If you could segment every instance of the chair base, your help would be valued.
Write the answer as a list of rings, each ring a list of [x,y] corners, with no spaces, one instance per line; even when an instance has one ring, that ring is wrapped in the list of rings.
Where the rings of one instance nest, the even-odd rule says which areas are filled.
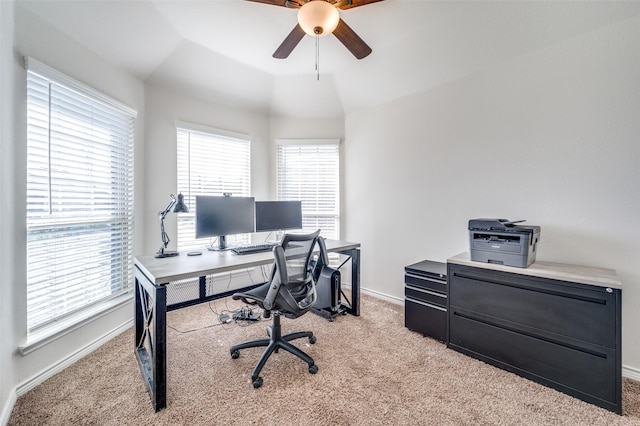
[[[317,374],[318,368],[313,359],[303,351],[290,343],[291,340],[297,339],[305,337],[309,339],[309,343],[314,344],[316,339],[312,332],[308,331],[291,333],[282,336],[281,331],[280,314],[273,311],[273,325],[266,328],[269,338],[249,341],[235,345],[230,348],[231,357],[236,360],[239,356],[239,350],[254,347],[266,347],[253,371],[251,376],[254,388],[259,388],[262,384],[262,379],[259,375],[266,362],[272,353],[277,352],[281,348],[303,360],[308,364],[310,374]]]

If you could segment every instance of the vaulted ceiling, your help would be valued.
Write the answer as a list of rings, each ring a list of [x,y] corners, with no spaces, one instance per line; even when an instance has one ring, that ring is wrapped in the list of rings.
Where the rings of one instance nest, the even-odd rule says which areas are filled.
[[[515,57],[640,14],[640,2],[604,1],[600,2],[562,1],[452,1],[386,0],[339,12],[342,18],[374,50],[370,56],[358,61],[333,35],[319,38],[319,81],[315,69],[315,39],[306,35],[287,60],[275,59],[271,55],[295,25],[297,10],[242,0],[178,1],[165,0],[45,1],[18,0],[17,3],[107,60],[151,84],[169,85],[191,96],[234,107],[291,117],[339,117],[348,112],[419,92],[491,67]]]

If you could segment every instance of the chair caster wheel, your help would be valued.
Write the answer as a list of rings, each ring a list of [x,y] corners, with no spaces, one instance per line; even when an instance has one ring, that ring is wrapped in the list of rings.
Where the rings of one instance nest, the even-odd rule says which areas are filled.
[[[253,380],[253,387],[257,389],[258,388],[263,384],[263,379],[261,377],[257,377],[257,378]]]
[[[314,374],[316,374],[318,371],[318,366],[314,364],[314,365],[309,366],[309,373]]]
[[[314,344],[316,341],[317,340],[315,336],[310,336],[309,338],[309,342],[310,344]]]
[[[236,359],[239,358],[240,354],[238,350],[234,350],[236,351],[232,351],[231,354],[232,359]]]

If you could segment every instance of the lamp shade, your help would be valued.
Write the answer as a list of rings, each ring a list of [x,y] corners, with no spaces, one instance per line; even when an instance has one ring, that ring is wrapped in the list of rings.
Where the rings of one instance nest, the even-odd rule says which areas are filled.
[[[333,32],[339,23],[340,17],[339,13],[336,7],[324,0],[311,0],[300,7],[298,14],[298,22],[300,26],[307,34],[315,36],[324,36]]]
[[[179,193],[177,199],[177,201],[173,209],[174,214],[175,213],[188,213],[189,211],[188,207],[184,202],[184,198],[183,194]]]

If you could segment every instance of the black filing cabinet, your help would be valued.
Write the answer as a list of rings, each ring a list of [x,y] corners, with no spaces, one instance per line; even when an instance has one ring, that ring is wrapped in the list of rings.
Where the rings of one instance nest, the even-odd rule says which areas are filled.
[[[455,350],[622,415],[621,380],[621,289],[548,278],[541,276],[519,274],[518,268],[499,270],[487,269],[487,265],[479,263],[479,267],[449,263],[448,275],[449,319],[448,347]],[[563,277],[571,277],[566,271],[576,271],[578,267],[569,265],[561,270]]]
[[[419,332],[426,336],[432,337],[442,342],[446,342],[447,332],[447,267],[446,263],[425,260],[405,267],[405,326],[411,330]]]

